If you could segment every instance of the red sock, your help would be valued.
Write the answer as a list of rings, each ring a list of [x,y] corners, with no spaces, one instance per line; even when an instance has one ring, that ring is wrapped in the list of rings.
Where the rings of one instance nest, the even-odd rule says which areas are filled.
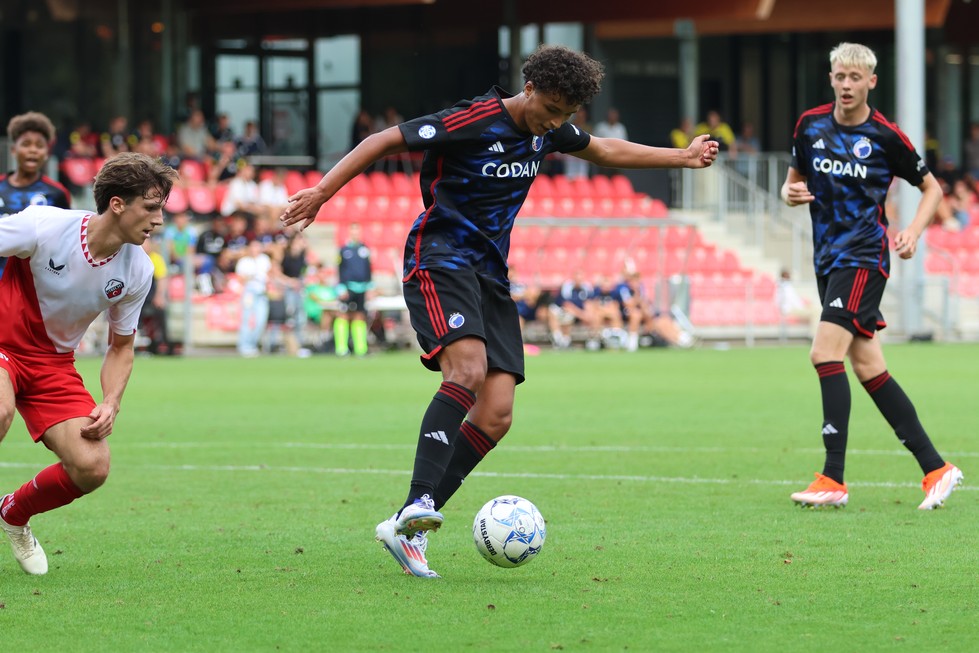
[[[27,524],[31,516],[52,510],[68,504],[84,494],[70,478],[60,462],[44,469],[10,496],[0,508],[0,517],[10,525],[19,526]]]

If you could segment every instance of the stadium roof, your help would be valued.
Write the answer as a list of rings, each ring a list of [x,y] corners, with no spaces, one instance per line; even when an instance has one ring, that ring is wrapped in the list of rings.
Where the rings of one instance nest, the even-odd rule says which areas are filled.
[[[272,11],[268,0],[179,0],[184,7],[203,15],[240,16],[244,14],[263,14],[268,18],[280,19],[295,11],[333,11],[359,14],[377,19],[391,18],[398,24],[406,24],[402,19],[411,16],[407,24],[422,22],[429,28],[472,28],[477,21],[484,25],[530,24],[552,22],[580,22],[594,24],[597,37],[607,39],[657,37],[673,35],[677,20],[691,20],[695,33],[703,35],[825,32],[894,29],[896,0],[525,0],[479,0],[478,19],[474,16],[474,4],[465,0],[276,0]],[[979,24],[979,2],[971,0],[924,0],[925,23],[928,28],[944,28],[948,40],[975,43],[974,25]]]

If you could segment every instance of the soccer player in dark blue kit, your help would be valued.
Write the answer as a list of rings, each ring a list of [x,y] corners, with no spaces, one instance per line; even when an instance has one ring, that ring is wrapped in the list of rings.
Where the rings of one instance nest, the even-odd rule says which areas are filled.
[[[931,220],[942,196],[941,188],[903,132],[868,103],[868,94],[876,85],[876,56],[868,47],[843,42],[830,53],[830,78],[836,101],[804,112],[798,121],[794,132],[793,159],[780,195],[789,206],[809,204],[813,226],[814,260],[822,312],[809,356],[820,380],[823,412],[822,436],[826,452],[824,469],[806,490],[791,494],[792,500],[804,506],[845,506],[849,500],[844,471],[851,398],[843,357],[849,357],[855,374],[905,447],[913,454],[925,475],[921,485],[926,495],[918,509],[939,508],[962,479],[962,472],[939,455],[919,420],[913,404],[888,371],[877,332],[886,326],[879,307],[890,269],[885,198],[893,176],[900,176],[923,192],[912,221],[894,236],[895,253],[907,260],[915,254],[917,241]]]
[[[376,527],[377,538],[409,575],[438,577],[425,561],[426,531],[438,529],[444,519],[439,511],[469,473],[510,429],[516,385],[524,380],[524,354],[518,314],[509,292],[507,257],[512,226],[545,157],[554,151],[570,154],[604,167],[638,168],[707,167],[716,159],[718,143],[698,136],[686,150],[650,147],[623,140],[592,137],[567,121],[599,92],[604,72],[601,64],[580,53],[560,46],[542,46],[524,63],[524,87],[514,96],[495,86],[483,95],[370,135],[341,160],[317,185],[294,194],[281,219],[287,225],[312,223],[321,205],[356,175],[381,158],[407,151],[424,151],[420,182],[425,211],[412,224],[405,247],[403,289],[413,327],[424,352],[421,359],[427,368],[441,372],[443,381],[422,419],[409,493],[402,509]]]
[[[354,355],[365,356],[368,352],[366,293],[373,287],[370,250],[361,238],[360,223],[352,223],[349,227],[347,242],[339,249],[337,269],[339,280],[337,291],[340,311],[333,324],[335,347],[335,351],[338,356],[350,355],[350,340],[352,340]]]
[[[8,123],[7,134],[16,168],[11,173],[0,175],[0,218],[17,213],[32,205],[47,205],[70,209],[70,195],[64,186],[44,174],[44,167],[47,162],[56,134],[54,126],[47,116],[38,112],[28,112],[13,117]],[[4,270],[6,258],[0,256],[0,277]]]

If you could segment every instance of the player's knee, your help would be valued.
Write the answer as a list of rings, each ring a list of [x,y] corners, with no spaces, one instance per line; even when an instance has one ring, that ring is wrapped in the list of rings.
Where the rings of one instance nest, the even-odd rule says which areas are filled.
[[[107,479],[110,471],[110,456],[106,451],[84,456],[70,465],[66,465],[66,469],[75,485],[84,492],[88,493],[102,486]]]
[[[2,405],[4,406],[0,406],[0,439],[2,439],[9,429],[12,423],[15,412],[14,406]]]
[[[486,379],[487,371],[487,366],[485,360],[468,360],[453,366],[451,374],[447,375],[446,380],[461,385],[465,387],[474,393],[478,393]]]

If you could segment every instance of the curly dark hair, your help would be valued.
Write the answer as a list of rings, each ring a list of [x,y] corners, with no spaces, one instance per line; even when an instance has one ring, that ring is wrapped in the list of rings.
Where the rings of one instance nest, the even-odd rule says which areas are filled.
[[[541,45],[526,61],[522,70],[525,80],[533,83],[535,88],[545,94],[557,94],[570,105],[580,105],[588,103],[601,90],[601,83],[605,75],[603,65],[584,54],[563,46],[553,46]]]
[[[11,144],[17,141],[25,132],[36,132],[42,134],[48,143],[54,142],[55,136],[55,128],[52,122],[47,116],[42,113],[36,112],[29,112],[12,117],[7,125],[7,134]]]

